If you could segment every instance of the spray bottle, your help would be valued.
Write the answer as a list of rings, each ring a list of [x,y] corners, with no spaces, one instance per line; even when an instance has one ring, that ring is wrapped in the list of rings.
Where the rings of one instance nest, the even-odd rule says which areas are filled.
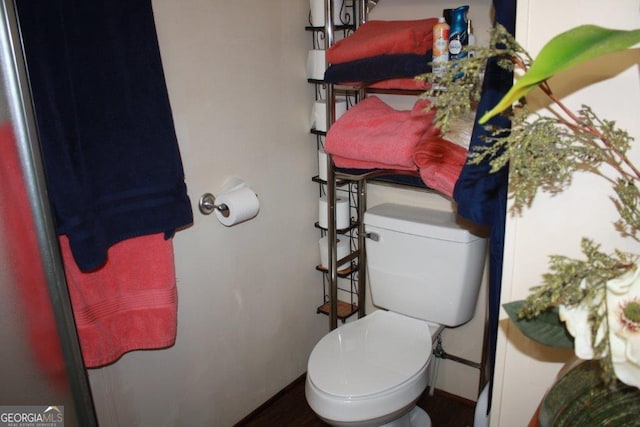
[[[451,23],[449,41],[449,60],[456,60],[464,57],[468,54],[463,49],[463,47],[468,45],[467,22],[467,15],[469,8],[468,4],[452,10],[451,13]]]
[[[433,46],[432,50],[433,56],[432,73],[437,76],[441,77],[444,73],[445,68],[449,58],[449,41],[450,27],[446,22],[444,17],[440,17],[437,24],[433,28]]]

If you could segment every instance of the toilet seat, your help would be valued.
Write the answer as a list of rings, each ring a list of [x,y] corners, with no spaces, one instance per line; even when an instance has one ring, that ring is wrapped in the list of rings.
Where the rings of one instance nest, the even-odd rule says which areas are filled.
[[[408,405],[412,405],[427,386],[427,369],[432,351],[432,333],[427,322],[383,310],[379,310],[363,318],[334,330],[322,338],[314,348],[309,359],[307,375],[307,398],[311,406],[318,415],[327,419],[346,421],[355,421],[365,416],[374,418],[405,410]]]

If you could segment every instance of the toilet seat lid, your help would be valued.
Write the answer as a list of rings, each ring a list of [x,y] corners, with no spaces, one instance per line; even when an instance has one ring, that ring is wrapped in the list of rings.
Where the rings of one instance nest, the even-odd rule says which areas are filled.
[[[430,330],[427,322],[390,312],[379,310],[363,318],[334,330],[322,338],[315,347],[309,359],[307,374],[316,387],[326,393],[341,397],[362,397],[387,391],[409,380],[424,369],[430,358],[432,350],[432,339]]]

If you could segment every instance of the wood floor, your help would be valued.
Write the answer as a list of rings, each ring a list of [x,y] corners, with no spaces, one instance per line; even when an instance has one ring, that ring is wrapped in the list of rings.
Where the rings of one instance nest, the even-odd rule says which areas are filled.
[[[327,424],[318,419],[306,402],[304,391],[304,375],[279,394],[237,424],[236,427],[279,427],[296,426],[326,427]],[[433,427],[468,427],[473,425],[474,411],[475,402],[471,401],[436,390],[433,396],[429,396],[427,390],[417,403],[430,415]]]

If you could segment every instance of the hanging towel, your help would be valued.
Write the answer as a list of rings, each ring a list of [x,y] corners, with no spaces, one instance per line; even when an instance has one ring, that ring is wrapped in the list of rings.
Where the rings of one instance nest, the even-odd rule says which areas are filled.
[[[177,229],[190,225],[193,220],[164,77],[150,0],[48,0],[17,2],[18,11],[42,148],[47,180],[59,234],[67,236],[72,255],[82,271],[92,271],[106,263],[108,247],[126,239],[162,232],[169,239]]]
[[[89,369],[114,362],[125,353],[133,350],[166,348],[175,344],[177,321],[177,295],[172,240],[167,240],[161,233],[129,239],[113,245],[108,251],[108,261],[103,267],[88,273],[82,272],[74,262],[66,236],[60,236],[60,245],[79,338],[85,364]]]
[[[85,366],[91,368],[111,363],[128,351],[142,349],[157,349],[173,345],[176,339],[177,295],[172,243],[160,233],[126,240],[111,247],[108,252],[109,260],[103,267],[89,273],[82,273],[73,259],[66,236],[60,236],[60,245],[72,306]],[[22,175],[18,154],[10,124],[1,124],[0,129],[0,156],[2,163],[0,170],[0,235],[13,256],[8,273],[19,286],[16,290],[27,316],[26,333],[40,367],[58,384],[65,384],[65,371],[45,276],[38,247],[37,238],[29,212],[30,208]]]
[[[501,289],[503,270],[503,259],[508,189],[508,166],[492,174],[487,160],[479,164],[466,164],[454,190],[454,199],[457,203],[459,215],[476,223],[492,227],[489,242],[489,269],[486,337],[484,359],[486,364],[483,368],[484,377],[492,385],[497,345],[501,306]],[[482,95],[477,111],[477,117],[480,117],[496,105],[513,85],[513,72],[504,69],[499,65],[497,57],[488,61],[483,82]],[[499,24],[503,26],[514,36],[516,31],[516,0],[492,0],[495,17],[494,25]],[[476,124],[473,130],[470,150],[487,145],[486,135],[491,134],[487,127]],[[494,128],[510,129],[510,122],[503,117],[497,116],[489,121]],[[487,415],[491,407],[493,388],[490,384],[487,409]]]

